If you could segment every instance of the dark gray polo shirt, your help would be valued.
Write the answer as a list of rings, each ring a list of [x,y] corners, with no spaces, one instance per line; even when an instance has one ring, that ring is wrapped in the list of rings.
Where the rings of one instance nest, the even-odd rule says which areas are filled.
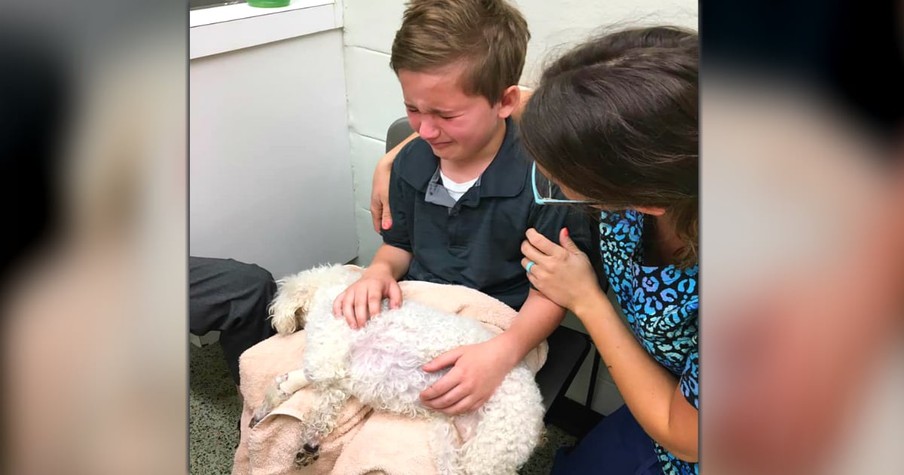
[[[557,244],[560,229],[567,226],[573,240],[588,254],[591,248],[587,215],[567,205],[535,205],[530,180],[530,160],[521,146],[516,126],[509,118],[504,140],[495,158],[473,186],[456,203],[448,194],[439,177],[439,159],[424,140],[417,138],[405,146],[394,161],[390,181],[390,204],[393,222],[392,228],[383,232],[383,243],[411,252],[414,256],[405,279],[462,285],[482,291],[519,310],[529,294],[530,284],[520,263],[522,256],[520,247],[528,228],[535,228]]]

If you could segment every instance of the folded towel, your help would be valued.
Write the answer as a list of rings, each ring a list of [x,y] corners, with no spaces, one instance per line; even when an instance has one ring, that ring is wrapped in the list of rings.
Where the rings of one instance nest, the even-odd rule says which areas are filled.
[[[372,473],[428,475],[436,472],[428,441],[430,437],[430,423],[393,414],[375,412],[352,398],[343,409],[337,427],[321,444],[319,460],[307,467],[295,468],[294,460],[301,444],[300,419],[312,404],[312,391],[303,388],[275,409],[253,429],[247,428],[253,413],[276,376],[300,368],[305,344],[305,331],[287,335],[276,335],[248,349],[240,358],[241,393],[244,399],[240,443],[234,456],[233,475],[320,474],[355,475]],[[475,319],[497,334],[508,328],[516,315],[515,311],[503,303],[481,292],[462,286],[435,284],[426,282],[400,281],[403,299],[415,301],[448,312]],[[535,374],[545,362],[547,349],[545,341],[525,357],[524,361]]]

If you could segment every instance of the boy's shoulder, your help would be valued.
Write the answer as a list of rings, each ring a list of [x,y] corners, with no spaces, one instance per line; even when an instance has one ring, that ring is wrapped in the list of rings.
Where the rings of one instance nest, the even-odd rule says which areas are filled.
[[[433,154],[432,150],[427,142],[420,137],[416,137],[405,145],[399,152],[393,162],[392,169],[391,179],[396,178],[401,179],[413,187],[420,190],[424,190],[435,172],[438,165],[438,160]]]
[[[409,162],[427,157],[435,158],[435,157],[429,144],[419,136],[417,136],[406,144],[399,152],[395,161],[395,163],[404,164],[406,167],[411,165]]]
[[[524,199],[525,190],[529,183],[529,172],[532,159],[523,147],[517,126],[508,118],[506,136],[495,158],[485,171],[481,177],[482,196],[502,198],[515,198]]]

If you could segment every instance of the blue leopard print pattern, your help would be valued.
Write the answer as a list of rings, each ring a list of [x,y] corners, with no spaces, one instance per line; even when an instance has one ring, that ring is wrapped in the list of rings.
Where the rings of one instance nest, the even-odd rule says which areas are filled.
[[[679,378],[680,389],[688,401],[699,410],[698,296],[697,285],[698,265],[684,269],[671,265],[662,267],[643,265],[643,248],[641,244],[644,215],[634,211],[604,212],[600,215],[600,248],[605,271],[611,286],[637,340],[656,360]],[[664,474],[699,474],[698,464],[682,461],[654,442]]]

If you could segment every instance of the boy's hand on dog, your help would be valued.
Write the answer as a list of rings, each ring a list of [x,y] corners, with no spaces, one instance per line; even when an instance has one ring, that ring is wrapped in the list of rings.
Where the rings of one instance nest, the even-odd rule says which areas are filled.
[[[401,304],[402,296],[400,287],[397,281],[390,276],[365,276],[350,286],[333,301],[333,314],[338,317],[343,317],[352,329],[358,329],[363,327],[369,319],[380,313],[383,298],[388,297],[390,301],[390,308],[398,308]]]
[[[429,408],[440,411],[448,415],[457,415],[477,410],[489,399],[515,364],[510,361],[512,352],[508,351],[496,338],[483,343],[463,346],[444,353],[422,367],[426,372],[435,372],[453,365],[451,370],[431,386],[420,394],[422,404]]]

